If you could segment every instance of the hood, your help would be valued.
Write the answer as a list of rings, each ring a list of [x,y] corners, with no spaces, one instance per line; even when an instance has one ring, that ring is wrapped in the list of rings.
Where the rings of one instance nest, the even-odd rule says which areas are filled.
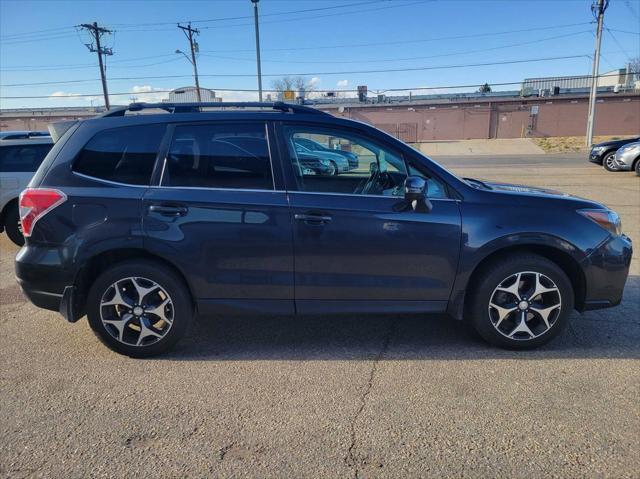
[[[592,148],[603,147],[619,147],[629,143],[635,142],[640,140],[640,138],[635,137],[637,138],[631,138],[615,140],[608,141],[596,144],[593,145]]]
[[[495,182],[483,182],[495,191],[500,191],[527,194],[551,196],[571,197],[572,195],[555,190],[524,185]]]

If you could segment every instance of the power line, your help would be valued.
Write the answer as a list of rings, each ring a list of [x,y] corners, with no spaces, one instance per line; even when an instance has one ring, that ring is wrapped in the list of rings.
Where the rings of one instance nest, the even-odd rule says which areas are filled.
[[[290,14],[305,13],[334,9],[338,9],[377,3],[390,0],[370,0],[361,2],[325,7],[321,7],[285,12],[281,12],[266,14],[261,16],[266,17]],[[191,23],[201,23],[220,22],[234,20],[241,20],[254,18],[251,15],[242,15],[244,16],[224,17],[210,19],[190,20]],[[151,23],[141,23],[119,24],[113,24],[117,27],[153,26],[162,25],[175,25],[176,22],[153,22]],[[187,23],[189,20],[184,20],[178,23]]]
[[[36,36],[40,36],[44,34],[51,34],[54,32],[58,32],[75,28],[67,25],[66,27],[61,27],[41,30],[26,32],[22,32],[13,34],[9,34],[0,36],[0,39],[10,39],[18,37]]]
[[[273,20],[261,21],[261,24],[268,24],[290,22],[294,21],[315,20],[319,18],[334,17],[334,14],[321,14],[317,15],[283,19],[277,20]],[[412,2],[401,4],[395,4],[368,9],[366,13],[375,11],[412,6],[417,4],[421,4],[435,0],[418,0]],[[211,29],[232,28],[252,25],[248,22],[246,23],[242,23],[231,25],[210,26],[200,27],[203,29]],[[362,9],[352,11],[342,12],[341,16],[352,14],[363,14]]]
[[[346,64],[377,63],[403,61],[409,61],[471,54],[516,47],[569,37],[579,35],[586,33],[593,33],[589,30],[583,30],[583,31],[543,38],[535,40],[473,50],[468,50],[444,53],[440,54],[425,56],[390,58],[361,59],[355,60],[308,60],[304,61],[286,60],[262,60],[263,62],[276,63],[299,64]],[[201,53],[201,55],[214,58],[230,60],[249,61],[255,61],[252,59],[227,56],[213,55],[205,53]]]
[[[485,82],[475,84],[451,85],[445,86],[417,87],[387,88],[370,88],[371,91],[381,92],[423,91],[450,89],[474,88],[482,86]],[[0,99],[35,99],[50,98],[52,99],[75,98],[99,96],[99,92],[89,94],[48,95],[26,96],[0,96]],[[138,95],[142,96],[146,94],[168,93],[174,90],[162,89],[147,92],[133,91],[126,92],[110,93],[110,96]],[[257,93],[258,89],[222,88],[212,88],[213,90],[221,92],[253,92]],[[338,92],[345,93],[356,93],[358,89],[345,89],[337,90],[333,89],[331,90],[313,90],[314,93]],[[523,81],[515,81],[513,82],[497,82],[489,84],[493,87],[502,86],[521,85]],[[591,79],[592,75],[577,75],[575,76],[561,77],[568,80],[579,79]],[[598,78],[613,77],[617,77],[617,74],[604,74],[598,75]],[[268,89],[267,92],[282,92],[282,90],[274,89]]]
[[[629,61],[633,60],[632,59],[631,55],[629,55],[625,49],[618,40],[610,29],[605,24],[604,27],[617,45],[623,52]]]
[[[314,50],[326,49],[347,48],[394,45],[414,43],[421,43],[448,40],[452,40],[509,34],[520,33],[578,26],[590,25],[592,22],[582,22],[569,24],[540,27],[494,32],[479,33],[464,35],[460,35],[412,40],[389,41],[366,43],[356,43],[318,46],[306,47],[272,48],[261,49],[264,51],[291,51]],[[234,49],[232,50],[202,50],[202,52],[211,53],[228,53],[253,52],[253,49]]]
[[[263,74],[263,76],[273,77],[290,76],[307,76],[360,74],[381,73],[388,73],[445,69],[466,68],[499,65],[528,63],[548,61],[583,58],[591,58],[586,54],[572,55],[529,59],[509,60],[468,64],[433,66],[427,66],[403,68],[346,71],[313,72],[277,73]],[[68,84],[98,81],[95,79],[83,79],[81,80],[70,80],[64,81],[42,82],[0,85],[2,87],[15,87],[60,84]],[[184,78],[190,75],[164,75],[162,76],[128,77],[121,77],[111,78],[112,81],[133,80]],[[231,78],[254,77],[254,74],[202,74],[199,76],[206,77]]]
[[[568,37],[579,35],[586,33],[593,33],[589,30],[582,31],[528,41],[474,50],[468,50],[425,56],[390,58],[386,59],[382,58],[371,59],[345,60],[333,60],[329,61],[317,60],[300,61],[290,60],[262,60],[263,62],[297,64],[345,64],[378,63],[402,61],[409,61],[479,53],[486,51],[492,51],[538,43]],[[164,64],[174,62],[180,59],[175,57],[175,54],[165,54],[148,57],[142,57],[116,60],[111,62],[111,68],[139,68]],[[61,68],[70,69],[77,69],[92,68],[96,66],[95,64],[75,64],[71,65],[21,66],[23,67],[15,66],[7,68],[0,68],[0,71],[39,71],[56,70]],[[115,66],[112,64],[157,58],[168,57],[173,57],[164,61],[151,63],[147,64]],[[229,60],[233,60],[253,62],[255,59],[233,57],[231,56],[213,55],[205,53],[199,53],[207,57]]]

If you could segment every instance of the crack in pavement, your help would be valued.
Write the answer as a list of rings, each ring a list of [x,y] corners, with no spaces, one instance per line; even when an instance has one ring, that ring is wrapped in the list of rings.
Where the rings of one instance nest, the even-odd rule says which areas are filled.
[[[383,358],[388,349],[394,331],[395,321],[391,318],[386,332],[381,349],[373,359],[372,365],[366,385],[360,399],[360,404],[350,424],[350,436],[351,442],[344,460],[345,464],[349,467],[354,469],[354,478],[359,479],[359,471],[354,454],[354,450],[356,446],[357,440],[356,424],[366,405],[367,398],[371,391],[379,363]]]

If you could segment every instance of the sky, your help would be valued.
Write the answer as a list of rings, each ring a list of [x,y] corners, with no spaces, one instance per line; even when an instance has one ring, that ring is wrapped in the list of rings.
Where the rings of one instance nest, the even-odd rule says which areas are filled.
[[[366,84],[370,92],[409,89],[416,93],[435,93],[466,90],[443,88],[488,83],[496,90],[519,90],[519,85],[498,85],[534,77],[590,74],[595,28],[589,0],[466,0],[259,0],[263,85],[266,91],[274,80],[286,74],[303,74],[316,90],[351,90]],[[157,101],[167,96],[163,91],[194,84],[191,64],[175,50],[189,51],[188,42],[176,23],[189,21],[198,29],[200,86],[212,89],[226,100],[257,100],[257,89],[253,8],[251,0],[157,1],[95,0],[55,1],[0,0],[0,108],[102,105],[97,55],[88,51],[89,35],[74,26],[94,22],[115,32],[102,38],[114,55],[107,57],[107,75],[112,104],[128,104],[132,97],[140,101]],[[640,0],[611,0],[605,15],[600,73],[624,67],[630,58],[640,56]]]

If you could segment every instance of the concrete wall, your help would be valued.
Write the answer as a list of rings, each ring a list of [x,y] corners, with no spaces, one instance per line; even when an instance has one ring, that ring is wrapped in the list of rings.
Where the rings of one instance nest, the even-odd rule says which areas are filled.
[[[585,95],[562,95],[548,98],[492,98],[435,100],[409,103],[375,104],[364,105],[358,104],[345,105],[341,113],[336,106],[321,105],[320,108],[340,117],[351,118],[372,124],[407,142],[443,140],[564,136],[580,136],[585,135],[588,99]],[[640,134],[640,93],[599,94],[595,127],[595,135],[631,135]],[[16,110],[0,110],[0,130],[45,130],[48,123],[67,119],[88,118],[99,113],[98,109],[68,108],[64,109]],[[536,107],[539,113],[534,114]]]
[[[337,116],[356,119],[370,123],[408,142],[438,140],[505,138],[565,136],[580,136],[585,134],[588,105],[588,98],[584,96],[527,99],[487,100],[405,105],[356,105],[345,107],[342,113],[336,108],[323,108]],[[595,128],[595,135],[629,135],[640,134],[640,94],[608,94],[600,97],[597,104]]]

